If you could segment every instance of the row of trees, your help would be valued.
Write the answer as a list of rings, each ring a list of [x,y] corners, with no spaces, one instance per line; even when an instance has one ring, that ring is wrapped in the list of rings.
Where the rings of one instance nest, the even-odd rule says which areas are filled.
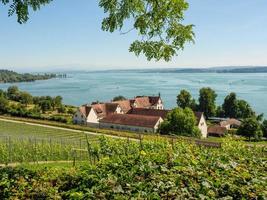
[[[73,109],[66,109],[66,106],[62,102],[62,97],[60,96],[53,97],[47,96],[33,96],[27,92],[20,91],[17,86],[11,86],[6,91],[0,90],[0,114],[8,114],[13,116],[26,117],[38,119],[46,119],[50,120],[63,122],[67,122],[67,119],[65,117],[54,114],[50,116],[42,115],[48,111],[59,113],[66,113],[73,114]]]
[[[1,91],[2,96],[8,100],[18,102],[22,104],[27,107],[28,105],[33,104],[38,107],[39,107],[42,112],[44,113],[50,110],[55,111],[56,109],[61,112],[64,112],[64,106],[62,103],[62,97],[60,96],[53,97],[47,96],[40,96],[42,97],[34,96],[36,97],[33,96],[29,93],[24,91],[20,91],[18,87],[16,86],[11,86],[6,90],[8,91]]]
[[[31,74],[27,73],[21,74],[13,71],[7,70],[0,70],[0,83],[6,83],[23,82],[32,82],[38,80],[45,80],[53,78],[57,77],[56,76],[56,74]]]
[[[199,93],[198,104],[196,101],[192,96],[187,90],[181,90],[177,97],[177,103],[178,107],[185,108],[190,108],[195,111],[199,111],[204,112],[204,113],[207,118],[216,116],[219,117],[223,117],[236,118],[243,119],[252,117],[256,115],[256,114],[253,110],[249,104],[249,103],[244,100],[238,99],[235,93],[231,93],[225,97],[223,104],[221,106],[217,106],[216,103],[217,94],[214,90],[208,87],[200,89]]]
[[[195,119],[194,111],[202,111],[207,118],[214,116],[221,117],[237,118],[242,120],[242,124],[237,131],[237,134],[244,136],[250,139],[253,138],[256,140],[260,140],[263,136],[267,138],[267,120],[263,120],[263,114],[257,116],[249,104],[245,101],[237,98],[236,93],[231,93],[225,97],[223,104],[220,106],[216,106],[216,101],[217,95],[215,91],[210,88],[202,88],[199,92],[198,102],[193,98],[189,92],[185,90],[181,90],[177,97],[177,102],[178,108],[173,109],[167,116],[163,123],[160,125],[159,132],[165,134],[170,134],[184,136],[196,137],[200,137],[200,132],[197,126],[196,117]]]

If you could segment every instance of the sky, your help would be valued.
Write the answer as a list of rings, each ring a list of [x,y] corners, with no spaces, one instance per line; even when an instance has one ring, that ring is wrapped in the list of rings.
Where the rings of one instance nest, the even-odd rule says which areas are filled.
[[[231,66],[267,66],[267,0],[188,0],[190,6],[185,15],[184,24],[194,24],[195,40],[195,44],[187,44],[184,50],[179,52],[170,62],[148,62],[144,56],[137,57],[128,51],[130,44],[139,36],[134,32],[122,36],[119,32],[111,33],[101,31],[101,21],[105,15],[102,9],[98,7],[98,0],[81,0],[77,1],[55,0],[50,4],[45,6],[39,11],[31,13],[29,21],[25,24],[21,25],[16,22],[16,16],[8,17],[8,7],[0,4],[0,68],[10,69],[22,71],[24,70],[39,71],[69,69],[76,70],[83,69],[90,70],[113,69],[142,68],[169,68]]]

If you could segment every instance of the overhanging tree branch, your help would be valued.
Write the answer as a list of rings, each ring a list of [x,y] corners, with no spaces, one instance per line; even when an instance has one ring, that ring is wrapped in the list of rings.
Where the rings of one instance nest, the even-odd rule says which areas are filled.
[[[161,60],[170,61],[173,56],[177,55],[178,51],[184,49],[184,45],[189,42],[194,42],[193,24],[183,25],[182,22],[184,18],[184,13],[188,8],[188,3],[184,0],[99,0],[99,5],[107,15],[102,22],[102,30],[104,31],[113,32],[117,30],[121,31],[127,19],[133,21],[133,28],[126,32],[122,32],[121,34],[126,34],[135,29],[138,32],[140,39],[133,42],[128,50],[138,56],[143,53],[149,61],[153,59],[157,61]],[[0,3],[9,6],[9,16],[16,14],[18,23],[22,24],[27,22],[29,18],[29,9],[33,9],[34,11],[39,10],[42,6],[52,2],[52,0],[0,0]]]

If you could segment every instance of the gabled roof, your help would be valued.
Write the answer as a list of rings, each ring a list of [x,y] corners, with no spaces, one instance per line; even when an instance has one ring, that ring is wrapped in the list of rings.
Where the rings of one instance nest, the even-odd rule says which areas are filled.
[[[156,116],[145,116],[141,115],[125,114],[112,114],[100,120],[100,123],[106,123],[115,124],[132,126],[141,127],[154,128],[158,122],[161,118],[162,117]]]
[[[135,100],[135,105],[138,109],[138,107],[141,108],[147,108],[152,106],[149,100],[149,97],[136,97]]]
[[[158,116],[162,118],[163,119],[165,119],[167,115],[170,110],[164,110],[154,109],[138,108],[133,108],[126,114],[133,114],[147,116]]]
[[[202,116],[204,116],[204,113],[202,112],[194,112],[195,116],[197,120],[197,124],[199,124]]]
[[[136,105],[136,107],[143,108],[148,108],[157,104],[161,98],[162,97],[156,96],[138,96],[136,97],[135,97],[134,101]]]
[[[126,114],[133,114],[147,116],[159,116],[163,119],[164,119],[168,116],[167,115],[171,110],[152,109],[142,108],[133,108]],[[202,116],[204,116],[204,113],[202,112],[194,112],[195,117],[196,117],[197,122],[197,126],[199,124]]]
[[[89,106],[83,105],[85,106],[81,106],[79,109],[79,110],[86,118],[88,116],[91,110],[91,107]]]
[[[90,106],[94,109],[95,113],[96,111],[97,116],[101,118],[111,114],[115,113],[116,109],[118,108],[119,104],[113,103],[106,103],[102,104],[95,104]]]
[[[220,122],[220,125],[224,127],[230,125],[240,126],[241,125],[241,121],[240,121],[236,119],[233,118],[229,119],[225,121]]]
[[[121,108],[124,113],[126,113],[132,108],[130,100],[124,100],[120,101],[116,101],[112,102],[114,104],[118,104]]]

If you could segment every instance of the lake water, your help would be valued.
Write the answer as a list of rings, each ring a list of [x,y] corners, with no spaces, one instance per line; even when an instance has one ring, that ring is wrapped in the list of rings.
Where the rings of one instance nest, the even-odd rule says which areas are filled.
[[[58,78],[44,81],[38,81],[30,83],[6,84],[0,84],[0,89],[5,89],[12,85],[16,85],[21,89],[29,92],[34,95],[49,95],[53,96],[60,95],[63,97],[66,104],[79,105],[92,102],[97,100],[102,101],[110,101],[114,96],[121,95],[130,98],[139,95],[156,95],[160,92],[166,108],[173,108],[176,104],[176,97],[181,89],[186,89],[190,91],[195,98],[198,98],[199,89],[203,87],[210,87],[214,89],[218,95],[217,99],[217,103],[221,104],[225,96],[231,92],[236,92],[239,97],[249,102],[258,113],[264,113],[267,117],[267,73],[252,73],[248,74],[222,73],[151,73],[129,72],[73,72],[67,74],[69,78],[63,79]]]

